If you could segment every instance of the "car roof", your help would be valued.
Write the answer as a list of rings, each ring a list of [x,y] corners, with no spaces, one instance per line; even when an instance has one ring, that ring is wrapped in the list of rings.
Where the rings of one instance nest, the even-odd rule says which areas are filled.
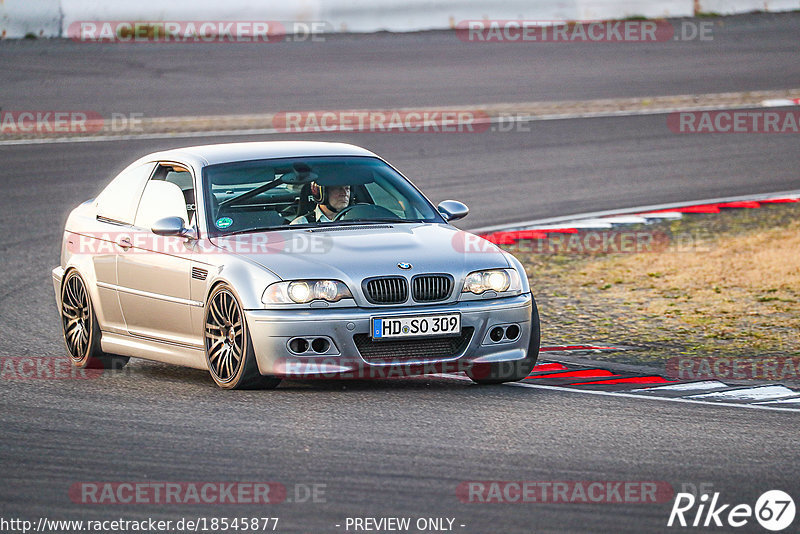
[[[160,160],[193,161],[203,166],[242,161],[291,157],[332,156],[362,156],[377,157],[374,153],[354,145],[343,143],[304,141],[273,141],[271,142],[252,142],[203,145],[180,148],[151,154],[143,158],[151,161]]]

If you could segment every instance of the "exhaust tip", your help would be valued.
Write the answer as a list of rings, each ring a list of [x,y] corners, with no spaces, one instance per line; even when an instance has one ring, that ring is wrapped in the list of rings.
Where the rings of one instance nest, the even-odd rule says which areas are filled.
[[[317,353],[323,353],[327,352],[330,347],[330,343],[327,339],[323,338],[316,338],[312,341],[311,346],[312,350]]]
[[[502,340],[504,336],[504,329],[501,327],[495,327],[491,330],[490,335],[490,337],[494,342],[498,342]]]
[[[291,351],[297,354],[301,354],[307,352],[309,348],[309,344],[307,340],[302,338],[295,338],[289,341],[289,347]]]
[[[510,325],[506,330],[505,336],[509,340],[514,340],[518,338],[520,334],[520,327],[517,325]]]

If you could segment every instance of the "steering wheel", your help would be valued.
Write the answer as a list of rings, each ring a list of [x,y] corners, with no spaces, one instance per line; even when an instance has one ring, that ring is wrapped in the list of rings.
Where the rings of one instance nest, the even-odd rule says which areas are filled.
[[[332,221],[350,221],[362,219],[392,219],[397,220],[401,218],[390,210],[384,207],[367,203],[358,203],[339,211]]]

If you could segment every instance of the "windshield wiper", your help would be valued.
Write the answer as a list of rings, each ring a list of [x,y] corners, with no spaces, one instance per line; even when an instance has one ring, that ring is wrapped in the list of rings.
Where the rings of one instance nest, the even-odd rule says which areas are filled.
[[[218,237],[225,237],[243,234],[252,233],[272,231],[284,229],[288,229],[288,226],[282,226],[278,227],[272,227],[252,228],[248,229],[240,230],[219,235]]]
[[[353,220],[343,221],[332,221],[332,223],[322,223],[326,225],[329,224],[356,225],[360,224],[383,223],[416,223],[424,221],[413,219],[406,219],[384,218],[366,218],[364,219]]]

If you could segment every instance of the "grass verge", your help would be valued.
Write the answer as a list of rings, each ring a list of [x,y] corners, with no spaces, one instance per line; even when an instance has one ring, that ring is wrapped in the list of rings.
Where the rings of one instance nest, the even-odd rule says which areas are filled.
[[[516,255],[524,264],[542,315],[543,345],[612,344],[635,346],[638,350],[597,355],[592,357],[626,363],[658,365],[675,356],[698,357],[712,356],[738,358],[788,356],[800,356],[800,203],[765,205],[758,209],[724,209],[718,214],[692,214],[676,221],[624,227],[606,234],[604,247],[601,234],[552,235],[546,240],[530,240],[503,247]],[[635,253],[618,252],[625,240],[645,243]]]

